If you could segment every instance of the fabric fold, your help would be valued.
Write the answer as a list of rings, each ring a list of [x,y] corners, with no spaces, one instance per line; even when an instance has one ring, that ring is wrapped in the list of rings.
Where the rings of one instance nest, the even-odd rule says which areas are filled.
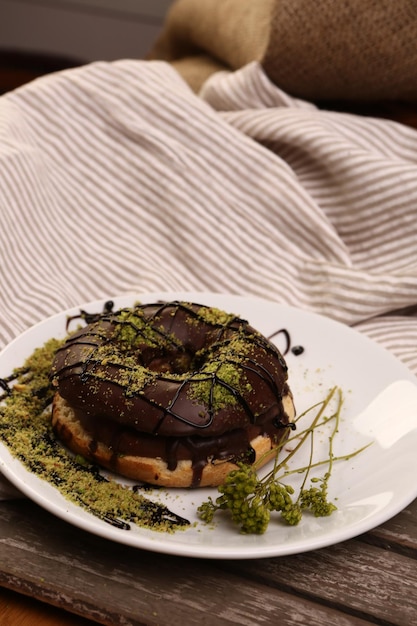
[[[237,72],[215,74],[197,97],[173,68],[162,62],[120,61],[112,64],[98,63],[46,77],[3,97],[0,112],[2,148],[1,199],[3,208],[2,345],[31,323],[78,302],[132,289],[186,289],[248,293],[282,301],[323,313],[350,324],[414,304],[417,292],[417,222],[414,218],[417,195],[417,132],[393,122],[319,110],[307,102],[292,98],[270,82],[259,63],[252,63]]]

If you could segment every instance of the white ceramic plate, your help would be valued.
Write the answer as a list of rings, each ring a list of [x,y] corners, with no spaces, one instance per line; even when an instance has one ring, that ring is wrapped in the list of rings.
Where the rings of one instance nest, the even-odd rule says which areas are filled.
[[[158,490],[157,498],[176,513],[194,522],[187,530],[169,534],[145,530],[135,526],[129,531],[115,528],[68,501],[52,485],[32,474],[0,443],[0,470],[21,492],[58,517],[87,531],[117,542],[153,551],[193,557],[234,559],[267,557],[298,553],[324,547],[359,535],[386,521],[412,502],[417,495],[417,483],[407,477],[417,475],[417,380],[405,366],[385,350],[354,330],[326,318],[286,306],[258,299],[212,294],[190,293],[151,293],[114,298],[115,308],[132,305],[135,301],[148,302],[159,300],[181,299],[214,306],[244,317],[267,337],[284,327],[289,332],[292,346],[303,346],[304,352],[297,356],[290,351],[286,355],[290,382],[299,414],[326,396],[329,389],[335,385],[343,390],[345,400],[335,451],[337,455],[347,454],[372,441],[372,445],[349,461],[340,461],[334,465],[329,486],[329,499],[336,498],[337,510],[330,517],[318,518],[306,513],[298,526],[290,527],[272,518],[265,535],[242,535],[222,517],[218,517],[214,527],[199,522],[195,509],[210,495],[216,498],[217,491],[212,489],[192,490]],[[38,347],[51,337],[65,337],[66,316],[76,314],[82,308],[91,312],[101,312],[104,300],[63,312],[31,328],[16,339],[0,353],[0,377],[5,377]],[[315,451],[326,458],[328,437],[324,432],[322,437],[316,437]],[[300,468],[307,462],[309,449],[300,449],[291,466]],[[283,333],[273,339],[282,351],[286,348]],[[297,486],[294,477],[287,481]]]

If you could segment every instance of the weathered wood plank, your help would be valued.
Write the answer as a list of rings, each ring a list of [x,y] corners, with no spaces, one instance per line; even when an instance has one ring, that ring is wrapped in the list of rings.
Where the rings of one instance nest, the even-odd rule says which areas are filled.
[[[370,542],[412,557],[417,559],[417,499],[412,504],[386,523],[373,530],[365,536],[365,540]]]
[[[2,587],[0,587],[0,622],[2,626],[94,626],[95,622],[90,621],[52,606]]]
[[[402,626],[413,626],[417,624],[417,564],[415,559],[356,540],[352,540],[324,549],[283,559],[267,559],[248,562],[230,563],[227,567],[231,573],[239,572],[259,583],[267,583],[287,592],[300,594],[304,597],[318,599],[331,606],[342,609],[377,623],[387,623]]]
[[[300,623],[315,626],[330,624],[334,626],[364,626],[370,622],[357,615],[350,614],[342,607],[327,606],[321,601],[317,603],[312,593],[310,598],[300,597],[277,585],[273,586],[269,578],[264,581],[260,579],[257,570],[261,562],[236,563],[236,571],[231,571],[229,562],[181,558],[145,552],[116,544],[88,534],[64,523],[27,501],[0,503],[0,584],[33,596],[104,624],[131,626],[181,624],[214,626],[220,623],[247,626],[276,624],[278,620],[284,626]],[[304,558],[300,557],[289,570],[291,584],[299,578],[304,567]],[[320,570],[315,572],[318,588],[324,575]],[[270,559],[268,567],[274,562],[285,563],[285,559]]]

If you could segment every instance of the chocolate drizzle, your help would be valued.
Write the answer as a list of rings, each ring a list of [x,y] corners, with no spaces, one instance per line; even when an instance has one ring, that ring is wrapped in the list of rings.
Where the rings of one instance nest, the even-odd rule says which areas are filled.
[[[287,366],[279,350],[245,321],[235,316],[194,303],[175,302],[140,305],[114,312],[110,301],[102,314],[89,314],[83,311],[79,315],[87,322],[86,326],[72,334],[57,353],[51,371],[51,382],[74,410],[94,441],[103,441],[117,454],[137,454],[165,459],[170,469],[174,469],[179,459],[191,459],[196,483],[207,459],[254,459],[250,441],[258,435],[269,436],[276,444],[284,436],[290,421],[283,408],[282,397],[290,393],[287,383]],[[94,443],[90,452],[94,456]]]
[[[49,409],[54,393],[50,385],[46,385],[54,354],[62,342],[51,338],[43,347],[35,350],[26,361],[23,367],[15,369],[11,375],[1,379],[0,388],[4,392],[0,394],[0,439],[9,449],[11,453],[30,471],[49,482],[61,492],[63,496],[79,505],[102,520],[122,530],[129,530],[134,523],[145,528],[163,532],[172,532],[189,527],[189,521],[170,510],[164,505],[144,497],[141,493],[102,475],[98,467],[68,453],[52,432]]]
[[[268,336],[268,341],[275,337],[279,335],[283,335],[285,339],[285,347],[281,353],[285,356],[291,350],[292,354],[296,356],[301,355],[304,351],[304,347],[299,345],[291,347],[291,338],[289,333],[287,329],[282,328]]]

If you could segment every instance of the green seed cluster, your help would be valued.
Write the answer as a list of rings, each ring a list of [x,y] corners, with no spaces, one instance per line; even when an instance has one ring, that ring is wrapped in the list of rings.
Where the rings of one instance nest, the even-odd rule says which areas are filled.
[[[214,501],[210,498],[199,507],[198,511],[201,519],[208,523],[212,522],[217,510],[228,510],[232,520],[239,528],[243,534],[263,534],[268,527],[272,512],[280,512],[281,519],[289,525],[296,525],[301,521],[303,509],[311,509],[316,515],[321,511],[328,516],[336,507],[328,503],[328,512],[324,513],[324,507],[316,506],[314,494],[309,492],[310,497],[293,499],[294,491],[292,486],[283,484],[273,476],[269,476],[266,480],[259,479],[253,466],[249,466],[242,463],[230,473],[219,488],[220,496]]]
[[[293,526],[300,522],[306,511],[317,517],[329,516],[336,510],[336,506],[328,500],[328,483],[334,461],[347,460],[364,450],[366,446],[347,455],[338,457],[333,456],[333,440],[338,431],[342,401],[341,390],[338,390],[337,408],[330,417],[326,417],[325,412],[338,388],[334,388],[329,393],[325,400],[312,407],[305,412],[318,408],[318,412],[308,427],[297,436],[298,442],[290,453],[282,460],[277,462],[281,449],[277,448],[273,469],[264,478],[259,478],[256,471],[256,465],[238,464],[237,468],[230,473],[218,488],[220,495],[214,500],[210,498],[201,504],[198,510],[200,518],[207,523],[211,523],[217,511],[227,511],[242,533],[263,534],[268,527],[273,512],[279,513],[279,518],[285,523]],[[329,438],[329,454],[328,459],[314,463],[312,454],[314,430],[333,420],[333,430]],[[287,463],[307,440],[310,440],[311,451],[309,464],[305,467],[290,471],[286,469]],[[292,486],[284,483],[285,478],[294,473],[304,474],[304,479],[297,495]],[[307,479],[312,468],[327,464],[329,470],[320,478],[314,477],[310,478],[311,486],[306,487]],[[297,439],[294,437],[288,441]]]
[[[317,517],[329,516],[336,509],[335,505],[327,500],[328,494],[328,486],[327,481],[330,476],[329,476],[328,472],[323,479],[312,479],[312,482],[321,482],[320,488],[311,486],[309,489],[302,489],[300,495],[301,508],[308,509]]]

